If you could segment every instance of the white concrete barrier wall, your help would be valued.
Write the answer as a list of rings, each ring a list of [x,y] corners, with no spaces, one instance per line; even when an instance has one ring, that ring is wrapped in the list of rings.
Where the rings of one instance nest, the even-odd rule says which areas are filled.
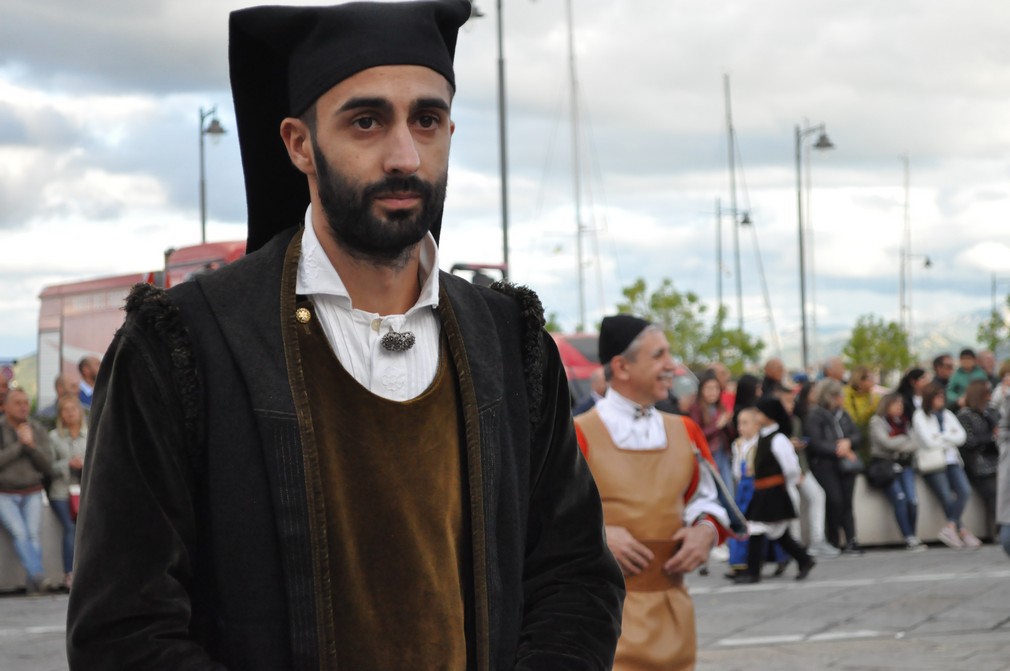
[[[857,541],[864,545],[901,544],[903,540],[892,508],[883,491],[869,486],[864,476],[860,475],[857,479],[853,501]],[[931,542],[937,540],[937,534],[947,522],[944,513],[938,500],[921,476],[916,475],[916,490],[919,503],[917,525],[917,534],[922,541]],[[992,538],[992,521],[988,520],[982,499],[973,491],[962,519],[963,524],[980,538]]]

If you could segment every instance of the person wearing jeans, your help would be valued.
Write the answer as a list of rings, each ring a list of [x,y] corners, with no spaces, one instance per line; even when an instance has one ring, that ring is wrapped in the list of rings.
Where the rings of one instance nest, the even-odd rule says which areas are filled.
[[[12,537],[13,545],[20,562],[30,577],[41,576],[43,572],[40,537],[42,495],[41,490],[27,494],[0,493],[0,523]]]
[[[958,447],[965,442],[966,432],[954,414],[944,407],[945,400],[943,388],[932,382],[923,391],[922,407],[913,414],[913,436],[917,442],[918,466],[927,484],[937,497],[944,510],[947,523],[937,534],[938,540],[955,549],[980,547],[981,543],[969,530],[962,525],[961,518],[971,494],[971,487],[963,467]],[[945,466],[932,472],[922,472],[922,452],[942,450]]]
[[[927,548],[916,535],[918,504],[915,483],[915,473],[911,467],[911,459],[917,445],[909,433],[909,424],[905,417],[904,407],[905,403],[900,393],[890,393],[882,398],[874,415],[870,418],[868,426],[871,458],[878,462],[882,460],[894,470],[894,479],[882,489],[891,504],[900,530],[905,540],[906,548],[911,551],[921,551]]]
[[[4,415],[0,420],[0,522],[11,536],[19,559],[27,574],[27,588],[29,593],[52,590],[53,586],[43,573],[40,536],[43,478],[50,473],[50,454],[47,435],[42,427],[29,418],[30,405],[27,394],[21,388],[10,389],[3,406]]]

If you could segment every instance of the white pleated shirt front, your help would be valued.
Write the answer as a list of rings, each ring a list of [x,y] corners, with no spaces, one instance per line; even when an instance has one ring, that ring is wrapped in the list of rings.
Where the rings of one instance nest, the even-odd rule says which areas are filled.
[[[388,400],[405,401],[418,397],[432,384],[439,364],[440,336],[441,324],[435,309],[438,303],[439,289],[437,245],[430,232],[421,243],[419,277],[421,289],[417,302],[403,314],[381,315],[354,308],[344,282],[326,255],[314,230],[310,205],[306,214],[297,273],[296,293],[308,297],[314,306],[313,318],[317,318],[337,359],[348,373],[369,391]],[[415,344],[407,351],[391,352],[382,347],[380,339],[392,329],[397,332],[412,331],[415,337]]]

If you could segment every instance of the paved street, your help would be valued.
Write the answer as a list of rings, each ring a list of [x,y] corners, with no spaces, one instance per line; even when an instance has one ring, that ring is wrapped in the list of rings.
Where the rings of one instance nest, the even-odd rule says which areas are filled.
[[[722,576],[724,565],[714,565],[710,576],[692,576],[689,581],[698,613],[699,671],[748,671],[918,669],[1003,671],[1010,668],[1010,559],[996,546],[987,546],[977,551],[953,551],[937,546],[922,554],[909,554],[902,550],[871,550],[865,557],[821,560],[806,583],[793,581],[794,566],[782,578],[769,578],[754,586],[732,586]],[[5,671],[54,671],[66,669],[63,641],[66,595],[29,598],[21,596],[0,598],[0,667]]]
[[[699,671],[846,669],[970,669],[974,671],[1004,671],[1010,668],[1010,560],[999,547],[988,545],[976,551],[956,551],[933,545],[926,553],[911,554],[903,550],[871,550],[864,556],[821,560],[806,582],[796,583],[793,565],[782,578],[770,578],[757,585],[732,586],[722,576],[722,566],[708,577],[692,576],[689,582],[698,615]]]

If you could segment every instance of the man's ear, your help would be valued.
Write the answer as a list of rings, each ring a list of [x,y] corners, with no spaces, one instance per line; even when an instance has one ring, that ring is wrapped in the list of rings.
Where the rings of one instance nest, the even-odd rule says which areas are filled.
[[[615,356],[611,361],[611,374],[612,379],[625,380],[628,378],[627,366],[628,362],[623,356]]]
[[[304,174],[314,176],[316,173],[312,148],[312,143],[310,131],[306,123],[296,118],[288,117],[281,122],[280,131],[281,136],[293,165]]]

